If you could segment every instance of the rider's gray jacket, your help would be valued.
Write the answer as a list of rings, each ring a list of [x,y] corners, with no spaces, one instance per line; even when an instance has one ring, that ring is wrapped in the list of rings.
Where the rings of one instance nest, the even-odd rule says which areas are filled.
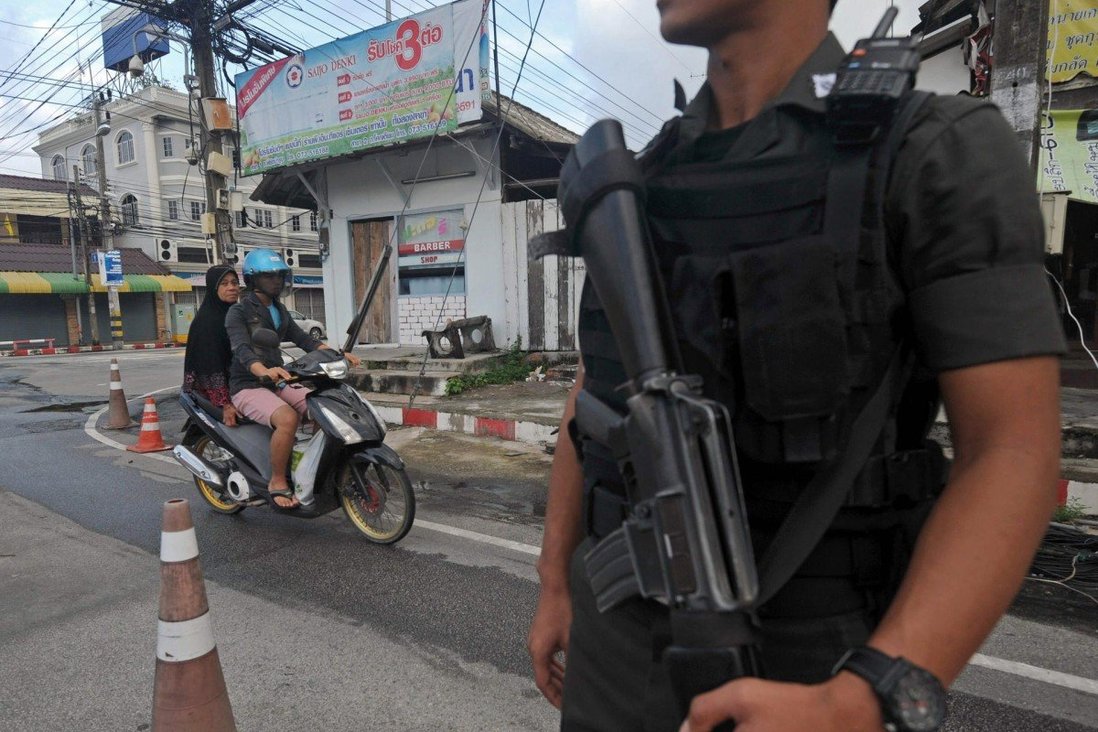
[[[277,349],[265,349],[253,343],[252,334],[257,328],[267,328],[277,333],[281,342],[290,341],[307,352],[316,350],[322,342],[304,331],[293,321],[284,305],[277,300],[273,300],[280,313],[281,326],[276,328],[267,306],[262,303],[254,292],[248,292],[227,312],[225,324],[229,336],[233,359],[229,374],[229,391],[234,394],[244,389],[264,387],[250,371],[250,366],[257,361],[268,367],[283,366],[281,352]]]

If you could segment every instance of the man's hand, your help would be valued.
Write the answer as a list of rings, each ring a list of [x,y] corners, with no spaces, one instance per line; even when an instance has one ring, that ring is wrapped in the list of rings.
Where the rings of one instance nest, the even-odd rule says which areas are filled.
[[[358,367],[361,363],[361,359],[348,351],[344,353],[344,357],[348,362],[350,366],[354,368]]]
[[[563,694],[564,664],[556,657],[558,652],[567,653],[572,614],[570,591],[565,589],[549,590],[543,586],[528,638],[528,648],[531,658],[537,687],[553,706],[560,709]]]
[[[710,692],[695,697],[680,732],[707,732],[724,721],[735,720],[736,732],[802,732],[807,729],[816,732],[878,732],[884,728],[879,704],[868,683],[851,673],[842,673],[824,683],[809,685],[778,682],[752,678],[739,679],[725,684]]]
[[[281,381],[287,381],[292,379],[291,374],[281,367],[275,367],[265,368],[263,374],[274,383],[276,384]]]
[[[226,427],[233,427],[237,426],[237,409],[230,403],[226,403],[222,408],[223,417],[221,418]]]

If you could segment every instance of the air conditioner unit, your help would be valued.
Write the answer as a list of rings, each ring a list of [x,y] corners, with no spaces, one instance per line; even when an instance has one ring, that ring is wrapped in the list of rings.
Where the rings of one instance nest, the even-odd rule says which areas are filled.
[[[178,246],[176,242],[172,240],[159,238],[155,240],[156,258],[160,263],[178,263]]]
[[[287,248],[283,250],[283,257],[287,265],[292,268],[297,266],[297,254],[295,249]]]

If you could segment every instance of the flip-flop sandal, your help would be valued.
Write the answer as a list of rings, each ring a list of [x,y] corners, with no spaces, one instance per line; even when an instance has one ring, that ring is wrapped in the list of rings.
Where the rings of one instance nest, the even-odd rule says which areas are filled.
[[[284,510],[291,510],[298,507],[301,504],[293,504],[285,506],[279,505],[275,499],[277,497],[282,497],[292,500],[296,499],[293,492],[294,491],[286,489],[288,490],[269,490],[268,492],[271,497],[271,504],[275,507]]]

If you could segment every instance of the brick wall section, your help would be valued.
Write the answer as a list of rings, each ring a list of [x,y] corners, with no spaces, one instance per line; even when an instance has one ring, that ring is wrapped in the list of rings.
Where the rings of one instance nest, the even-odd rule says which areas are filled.
[[[466,301],[464,295],[452,295],[444,299],[441,295],[426,297],[400,297],[398,301],[399,313],[399,340],[400,344],[421,345],[427,343],[421,334],[424,330],[433,329],[437,322],[440,329],[447,321],[466,318]],[[440,309],[443,313],[439,319]]]
[[[77,300],[75,296],[69,295],[61,297],[64,301],[66,314],[68,343],[64,345],[80,345],[80,332],[77,315]]]
[[[170,327],[165,313],[167,293],[160,292],[155,294],[155,307],[156,315],[157,341],[164,340]]]

